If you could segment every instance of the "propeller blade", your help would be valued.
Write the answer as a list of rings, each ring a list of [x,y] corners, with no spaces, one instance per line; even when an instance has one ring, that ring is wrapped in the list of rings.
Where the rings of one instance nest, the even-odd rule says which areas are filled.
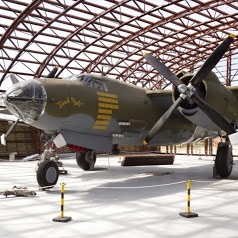
[[[234,34],[230,34],[212,53],[207,59],[202,66],[192,78],[191,77],[190,83],[194,86],[195,86],[201,82],[215,66],[220,60],[227,50],[232,42],[233,42],[236,36]]]
[[[170,81],[173,85],[177,87],[179,92],[181,93],[179,98],[175,102],[166,112],[156,123],[148,134],[145,140],[145,144],[149,142],[164,124],[169,117],[172,113],[181,103],[188,95],[214,123],[223,130],[229,135],[235,133],[236,131],[230,123],[219,113],[215,110],[201,98],[199,96],[193,89],[196,85],[200,83],[208,74],[212,70],[222,57],[230,45],[234,40],[236,36],[231,34],[220,44],[208,58],[196,74],[191,78],[190,83],[192,87],[184,85],[182,81],[174,74],[158,59],[149,54],[145,53],[144,56],[148,63],[152,66],[162,75]]]
[[[155,69],[162,75],[171,82],[174,86],[178,87],[182,83],[176,75],[171,72],[169,68],[158,59],[153,56],[152,55],[148,53],[144,53],[143,55],[144,57],[151,66]]]
[[[12,84],[15,84],[19,82],[19,81],[14,74],[10,74],[10,79],[11,77]]]
[[[58,70],[59,66],[57,64],[50,72],[47,76],[47,78],[54,78]]]
[[[212,121],[229,135],[235,133],[236,131],[232,125],[219,113],[208,104],[201,98],[200,98],[198,94],[197,95],[196,93],[191,96],[192,99],[200,108]]]
[[[176,110],[183,100],[183,98],[179,97],[178,97],[176,101],[174,103],[160,118],[153,127],[150,131],[146,137],[144,141],[144,144],[146,144],[157,134],[160,129],[168,119],[175,110]]]
[[[17,124],[19,120],[18,118],[11,126],[6,133],[7,134],[2,134],[1,137],[1,144],[5,146],[6,146],[6,140],[7,138],[10,134]]]

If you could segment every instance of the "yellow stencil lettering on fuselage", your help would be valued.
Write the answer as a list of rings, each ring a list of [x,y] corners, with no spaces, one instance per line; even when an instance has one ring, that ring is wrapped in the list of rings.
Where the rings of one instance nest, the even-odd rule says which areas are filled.
[[[98,98],[98,111],[97,118],[94,124],[93,129],[102,130],[107,130],[110,124],[112,117],[113,116],[111,116],[114,110],[118,110],[119,108],[117,95],[101,92],[97,92]]]
[[[81,102],[81,101],[74,98],[75,97],[70,97],[71,104],[73,104],[73,106],[81,108],[79,107],[82,105],[84,104],[82,103]]]
[[[55,103],[55,104],[59,106],[59,110],[60,109],[69,104],[71,104],[76,107],[82,107],[80,106],[84,104],[80,102],[82,101],[76,99],[73,97],[68,97],[64,100],[61,100]]]
[[[70,104],[70,100],[68,96],[65,100],[60,101],[56,102],[56,106],[57,104],[59,106],[59,110],[60,109],[67,105],[68,104]]]

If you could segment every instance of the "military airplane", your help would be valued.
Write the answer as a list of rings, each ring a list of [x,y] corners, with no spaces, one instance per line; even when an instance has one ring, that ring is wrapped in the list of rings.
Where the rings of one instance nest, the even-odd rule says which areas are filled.
[[[111,152],[114,146],[123,144],[130,145],[174,145],[195,142],[204,138],[220,136],[224,141],[219,143],[215,162],[218,174],[222,177],[228,177],[231,173],[233,164],[232,145],[238,142],[236,130],[238,119],[238,87],[225,87],[212,71],[236,37],[231,34],[219,45],[195,74],[182,72],[175,75],[158,59],[148,53],[143,54],[145,58],[150,65],[174,85],[174,89],[168,90],[146,90],[137,86],[102,76],[87,74],[72,75],[63,79],[55,78],[57,68],[52,69],[47,78],[37,78],[30,80],[18,82],[17,78],[12,76],[13,85],[1,95],[1,104],[8,110],[9,114],[0,114],[0,119],[11,120],[14,116],[15,122],[7,133],[1,136],[1,143],[6,145],[6,140],[12,129],[19,120],[43,131],[43,138],[46,142],[46,149],[43,154],[37,170],[37,180],[40,186],[53,186],[57,183],[59,172],[57,162],[52,159],[53,147],[59,148],[63,146],[67,146],[76,152],[76,161],[82,169],[89,170],[91,165],[96,161],[96,151]]]

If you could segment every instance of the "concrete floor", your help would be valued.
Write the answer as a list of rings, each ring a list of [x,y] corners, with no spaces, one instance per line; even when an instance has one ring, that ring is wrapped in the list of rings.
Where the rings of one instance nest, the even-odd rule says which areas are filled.
[[[79,169],[74,159],[63,159],[64,164],[69,173],[68,175],[60,175],[58,186],[49,191],[39,191],[35,176],[36,161],[26,162],[0,162],[0,179],[1,191],[17,186],[25,186],[38,192],[36,197],[5,197],[0,194],[0,237],[16,238],[41,237],[91,237],[128,238],[189,237],[238,237],[238,169],[236,164],[230,179],[216,179],[212,177],[213,157],[203,157],[199,161],[198,156],[176,156],[174,165],[130,167],[121,167],[118,161],[118,157],[112,157],[103,156],[97,159],[96,171],[86,172]],[[60,210],[60,194],[59,185],[62,182],[66,183],[65,192],[65,216],[71,216],[73,220],[66,223],[52,222],[53,218],[59,216]],[[186,182],[188,179],[192,180],[191,199],[191,211],[198,214],[198,218],[185,218],[180,216],[179,212],[186,212],[187,200]]]

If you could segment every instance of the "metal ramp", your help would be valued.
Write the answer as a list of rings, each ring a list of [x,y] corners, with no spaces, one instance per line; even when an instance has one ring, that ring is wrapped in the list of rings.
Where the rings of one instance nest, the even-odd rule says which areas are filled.
[[[174,163],[174,159],[175,155],[173,154],[167,154],[149,153],[135,153],[131,154],[125,154],[122,159],[121,164],[121,166],[134,166],[153,165],[169,165]]]

